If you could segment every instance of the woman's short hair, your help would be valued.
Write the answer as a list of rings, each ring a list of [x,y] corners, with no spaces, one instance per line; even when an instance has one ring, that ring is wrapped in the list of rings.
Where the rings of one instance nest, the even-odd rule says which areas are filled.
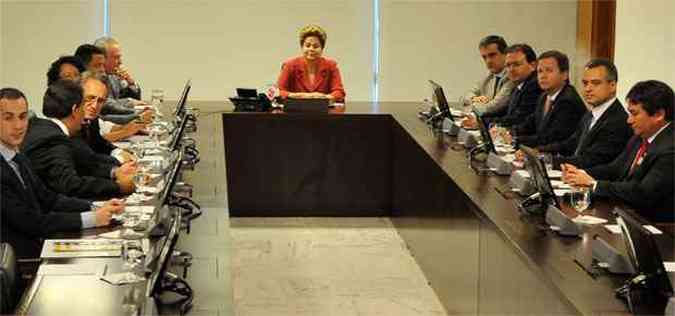
[[[50,85],[60,79],[60,72],[61,66],[65,64],[69,64],[77,68],[80,73],[82,73],[85,71],[85,67],[82,61],[79,57],[75,56],[62,56],[52,63],[47,73],[47,85]]]
[[[327,36],[326,32],[318,25],[311,24],[302,28],[299,33],[300,45],[301,47],[304,43],[306,38],[311,36],[317,37],[320,43],[322,48],[325,47]]]

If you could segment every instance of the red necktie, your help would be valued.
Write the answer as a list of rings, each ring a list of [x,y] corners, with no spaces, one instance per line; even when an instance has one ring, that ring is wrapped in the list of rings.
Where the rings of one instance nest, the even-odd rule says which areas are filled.
[[[641,164],[643,158],[646,154],[649,143],[647,140],[643,140],[635,157],[631,166],[629,174],[631,174],[634,172],[635,168]]]

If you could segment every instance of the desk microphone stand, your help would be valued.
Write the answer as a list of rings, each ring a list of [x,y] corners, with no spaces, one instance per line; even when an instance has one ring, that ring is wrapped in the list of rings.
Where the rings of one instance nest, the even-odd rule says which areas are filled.
[[[479,160],[475,156],[481,153],[488,153],[489,151],[489,147],[484,142],[483,144],[476,146],[469,150],[468,154],[469,166],[470,168],[480,175],[486,174],[494,171],[494,170],[490,168],[478,167],[474,166],[474,162]]]
[[[161,305],[179,305],[179,309],[180,315],[184,315],[189,312],[193,305],[192,303],[194,298],[194,291],[187,282],[183,279],[171,273],[167,272],[162,280],[160,280],[161,284],[161,293],[169,292],[181,296],[179,299],[172,301],[167,302],[160,299]]]
[[[447,116],[445,115],[450,115],[449,111],[441,111],[432,115],[428,118],[424,122],[430,125],[434,128],[438,128],[438,122],[443,121],[441,120]]]
[[[522,201],[518,206],[518,208],[527,214],[543,214],[547,207],[546,199],[541,193],[537,192],[531,195]]]

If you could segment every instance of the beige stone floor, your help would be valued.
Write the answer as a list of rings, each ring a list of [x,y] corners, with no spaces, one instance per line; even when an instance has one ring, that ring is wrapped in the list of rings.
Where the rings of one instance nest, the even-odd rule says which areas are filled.
[[[235,315],[244,316],[273,315],[328,315],[332,316],[369,315],[445,315],[444,309],[389,219],[385,218],[231,218],[232,254],[232,279]]]

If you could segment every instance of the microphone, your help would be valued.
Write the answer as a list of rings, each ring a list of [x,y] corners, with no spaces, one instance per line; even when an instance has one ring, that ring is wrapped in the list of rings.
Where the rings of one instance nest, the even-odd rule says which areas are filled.
[[[427,123],[427,124],[434,121],[439,117],[442,115],[447,113],[447,111],[441,111],[431,116],[427,119],[426,119],[425,123]]]

